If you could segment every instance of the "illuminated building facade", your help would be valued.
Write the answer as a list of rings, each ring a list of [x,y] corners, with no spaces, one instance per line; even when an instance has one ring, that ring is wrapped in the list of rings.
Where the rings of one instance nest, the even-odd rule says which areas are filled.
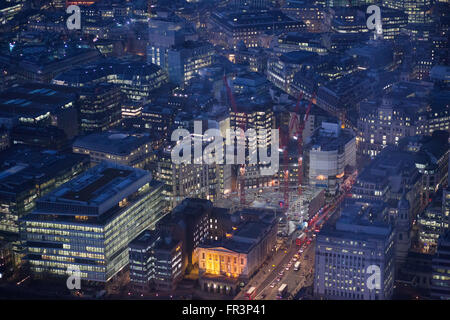
[[[215,201],[220,192],[221,181],[226,178],[227,172],[222,165],[190,164],[174,164],[171,157],[171,150],[166,148],[157,152],[157,158],[156,177],[159,181],[163,181],[165,184],[163,195],[170,205],[173,208],[187,197],[195,197]]]
[[[390,299],[393,293],[395,265],[395,233],[390,225],[382,221],[384,207],[369,203],[360,203],[348,204],[342,209],[341,216],[334,227],[330,226],[325,226],[318,235],[316,241],[315,258],[314,295],[323,299],[344,300],[379,300]],[[375,266],[379,268],[380,288],[373,287],[368,285],[370,276],[375,271],[368,271],[370,266]]]
[[[161,196],[161,183],[152,179],[150,174],[146,171],[116,164],[104,162],[65,184],[51,193],[39,199],[33,212],[20,220],[20,232],[25,252],[24,260],[29,262],[32,272],[38,275],[45,273],[62,276],[66,275],[68,266],[78,267],[81,272],[81,279],[101,282],[105,282],[110,279],[129,263],[128,244],[145,229],[153,227],[163,215],[163,200]]]
[[[182,85],[186,84],[189,80],[193,78],[201,68],[207,67],[212,64],[212,58],[214,54],[214,49],[211,44],[206,42],[192,41],[186,41],[175,47],[168,49],[167,55],[168,71],[170,81]]]
[[[279,37],[278,42],[274,50],[281,52],[286,52],[298,50],[300,51],[313,52],[319,54],[326,54],[328,50],[322,45],[322,40],[321,35],[312,34],[310,33],[289,33]]]
[[[235,227],[228,231],[225,238],[217,241],[210,241],[200,245],[196,250],[196,254],[198,258],[200,277],[200,285],[202,290],[225,294],[233,294],[236,289],[237,281],[248,281],[259,269],[263,263],[272,252],[276,242],[277,229],[278,225],[273,213],[267,213],[261,212],[261,216],[258,220],[250,221],[238,222]]]
[[[382,6],[394,9],[403,10],[408,16],[408,23],[413,24],[421,24],[428,23],[432,22],[431,17],[431,9],[432,1],[428,0],[382,0]]]
[[[438,244],[438,240],[445,232],[449,230],[449,222],[448,217],[446,217],[442,207],[441,199],[437,199],[435,198],[427,207],[418,219],[419,232],[418,233],[420,242],[425,251],[430,252],[434,252]]]

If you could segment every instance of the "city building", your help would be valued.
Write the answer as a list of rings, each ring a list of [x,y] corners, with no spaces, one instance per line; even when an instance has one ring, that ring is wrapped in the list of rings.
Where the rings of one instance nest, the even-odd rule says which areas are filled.
[[[169,48],[167,53],[168,73],[170,81],[180,85],[184,85],[198,73],[200,69],[210,66],[212,63],[212,59],[214,54],[214,50],[212,45],[206,42],[192,41],[186,41],[179,45],[171,48]]]
[[[91,64],[73,68],[54,77],[51,83],[72,87],[80,88],[88,86],[93,86],[100,83],[108,83],[117,85],[126,96],[129,99],[133,101],[143,101],[152,99],[152,93],[156,90],[161,88],[168,83],[168,77],[166,72],[156,65],[143,62],[140,58],[135,58],[131,57],[121,59],[113,58],[103,59]]]
[[[344,126],[352,128],[356,127],[358,111],[357,110],[357,104],[359,103],[372,93],[372,82],[370,76],[366,71],[360,71],[329,81],[319,87],[317,91],[317,106],[323,109],[339,119]]]
[[[397,270],[405,263],[410,249],[412,240],[412,226],[411,207],[409,202],[406,196],[406,192],[404,191],[402,196],[398,203],[395,217],[394,218],[394,222],[396,234],[396,245],[395,249],[396,257],[396,264]]]
[[[101,83],[91,86],[82,87],[80,91],[80,115],[81,131],[84,133],[89,133],[105,131],[110,129],[119,124],[121,119],[121,107],[124,100],[124,96],[119,86],[108,83]]]
[[[17,240],[19,233],[19,219],[33,210],[37,199],[45,195],[88,169],[89,165],[89,161],[87,157],[82,155],[45,150],[21,146],[14,146],[9,149],[1,152],[0,157],[0,213],[0,238]]]
[[[437,105],[430,105],[430,96],[432,87],[432,83],[417,82],[400,82],[394,85],[391,91],[382,97],[382,101],[374,104],[361,105],[360,113],[358,121],[358,152],[371,156],[376,156],[386,145],[397,145],[402,138],[420,134],[431,135],[433,131],[440,130],[449,131],[449,106],[436,101]]]
[[[256,209],[256,219],[245,220],[233,226],[228,232],[224,238],[206,242],[198,247],[196,251],[198,258],[200,278],[200,285],[202,290],[229,295],[233,295],[237,293],[238,286],[241,281],[247,282],[260,268],[262,264],[273,251],[276,243],[277,229],[277,225],[274,213]],[[242,213],[245,217],[245,212],[237,212],[236,216]]]
[[[356,166],[356,143],[355,136],[348,130],[341,128],[339,123],[323,122],[320,128],[310,137],[310,141],[304,148],[304,153],[305,175],[309,184],[315,186],[320,186],[336,191],[340,183],[342,182],[346,172],[351,174]]]
[[[419,171],[423,176],[423,195],[425,199],[429,199],[441,188],[446,184],[448,177],[448,161],[450,152],[449,145],[449,133],[444,131],[435,131],[429,136],[416,136],[405,138],[399,142],[399,148],[402,150],[407,151],[408,156],[412,156],[416,166]]]
[[[382,6],[394,9],[401,10],[408,16],[408,23],[413,24],[423,24],[431,22],[431,11],[432,1],[428,0],[382,0]]]
[[[419,226],[418,235],[421,246],[427,252],[433,253],[436,249],[438,244],[438,239],[449,230],[449,223],[448,219],[443,211],[441,194],[437,194],[432,200],[426,208],[424,212],[420,215],[417,222],[418,222],[418,228]]]
[[[312,32],[314,33],[324,31],[324,22],[326,15],[326,9],[316,4],[309,4],[303,3],[300,5],[289,2],[282,7],[281,6],[281,11],[288,16],[300,21],[303,21],[306,25],[308,32]]]
[[[450,257],[450,232],[448,232],[440,237],[437,249],[432,261],[432,275],[430,295],[432,299],[439,300],[450,300]]]
[[[64,131],[68,138],[70,139],[77,135],[79,128],[77,106],[77,95],[66,88],[57,86],[33,83],[27,83],[22,85],[13,87],[0,93],[0,113],[18,118],[18,123],[23,125],[40,127],[51,126],[56,127]]]
[[[188,23],[175,16],[158,16],[149,21],[149,44],[147,48],[147,61],[159,66],[167,72],[171,82],[183,86],[192,78],[197,74],[200,69],[211,65],[214,52],[212,45],[204,41],[199,41]]]
[[[413,156],[392,147],[387,147],[366,166],[362,170],[358,175],[352,189],[352,197],[357,199],[360,198],[383,201],[389,203],[391,199],[400,200],[405,189],[406,196],[412,209],[411,218],[416,217],[424,209],[428,202],[424,197],[423,181],[423,177],[416,165]],[[396,203],[390,207],[396,209],[398,203],[394,201]]]
[[[293,94],[291,91],[291,84],[293,80],[294,76],[300,69],[304,64],[310,62],[314,58],[315,54],[311,52],[297,51],[293,51],[282,54],[280,57],[269,58],[267,64],[267,79],[271,82],[277,87],[289,94]]]
[[[395,265],[395,233],[392,227],[383,220],[385,209],[381,206],[362,201],[347,205],[341,210],[341,216],[336,223],[335,227],[326,226],[321,230],[316,239],[314,294],[319,298],[325,299],[370,300],[381,300],[390,299],[393,293]],[[378,283],[372,281],[372,275],[376,275]]]
[[[86,48],[72,44],[64,48],[64,44],[61,42],[52,47],[43,45],[27,46],[15,46],[16,50],[12,50],[10,54],[0,56],[0,61],[7,65],[16,75],[17,79],[23,82],[51,83],[52,79],[57,75],[71,69],[75,66],[79,66],[96,60],[101,57],[100,52],[94,49]]]
[[[182,241],[176,240],[169,235],[162,235],[157,231],[145,230],[129,244],[129,256],[130,282],[134,290],[144,292],[153,289],[159,292],[164,291],[171,291],[175,290],[177,283],[183,278],[185,267],[182,246]]]
[[[218,44],[223,45],[228,48],[236,49],[239,42],[243,42],[245,46],[249,48],[262,46],[261,37],[265,34],[270,34],[287,32],[292,31],[302,31],[306,30],[306,26],[303,22],[299,22],[287,16],[279,10],[251,10],[244,12],[222,11],[223,12],[216,11],[211,13],[208,24],[208,29],[210,33],[209,41],[214,44]]]
[[[226,180],[228,172],[223,165],[191,164],[177,164],[172,161],[171,152],[171,148],[164,148],[156,152],[156,164],[155,175],[158,180],[162,181],[165,185],[163,195],[172,209],[187,197],[193,197],[205,199],[213,201],[221,194],[223,194],[219,188],[224,186],[224,182],[221,185],[220,181]]]
[[[35,211],[20,219],[20,232],[25,254],[23,260],[28,262],[33,273],[37,275],[50,274],[62,276],[67,275],[67,267],[79,268],[81,279],[99,282],[107,282],[129,263],[128,244],[145,229],[153,227],[164,216],[163,201],[161,194],[162,184],[152,179],[151,174],[146,171],[112,163],[103,162],[61,186],[37,201]]]
[[[148,134],[142,134],[114,131],[107,131],[109,132],[95,133],[77,138],[73,144],[72,150],[75,153],[85,154],[90,156],[91,164],[93,166],[103,161],[108,161],[132,167],[143,169],[148,168],[150,161],[154,160],[151,145],[152,140]]]
[[[197,198],[186,198],[178,205],[157,224],[157,229],[165,234],[171,235],[174,239],[178,239],[182,241],[183,263],[190,271],[198,261],[195,251],[201,243],[208,239],[210,230],[215,228],[217,224],[211,220],[213,207],[211,201]]]

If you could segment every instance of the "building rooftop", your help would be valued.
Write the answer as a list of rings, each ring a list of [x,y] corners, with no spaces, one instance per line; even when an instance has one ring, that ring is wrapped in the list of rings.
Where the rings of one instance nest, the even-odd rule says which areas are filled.
[[[106,132],[96,133],[81,137],[79,137],[73,144],[73,148],[83,148],[91,151],[100,152],[122,156],[130,154],[141,146],[152,143],[149,134],[141,134],[125,133],[110,131]]]
[[[337,123],[337,133],[325,130],[319,130],[314,133],[308,146],[312,149],[320,149],[320,151],[331,151],[336,150],[344,146],[350,141],[356,137],[348,130],[339,128],[339,123]]]
[[[0,153],[0,194],[11,196],[33,188],[37,185],[47,181],[78,164],[85,162],[87,167],[88,157],[84,155],[68,153],[61,153],[53,151],[21,146],[14,146]]]
[[[57,214],[94,216],[98,216],[117,206],[123,201],[124,207],[127,202],[126,198],[151,181],[151,174],[143,170],[107,162],[102,163],[90,169],[84,173],[64,184],[49,194],[41,198],[37,202],[37,213],[53,212]]]
[[[161,68],[156,65],[133,59],[128,59],[106,58],[108,59],[103,59],[95,63],[92,63],[77,67],[56,76],[52,83],[76,86],[83,85],[94,82],[99,79],[108,77],[110,75],[120,75],[120,78],[124,80],[132,80],[140,78],[143,82],[148,76],[161,72]]]
[[[8,89],[0,94],[0,111],[3,113],[15,114],[27,118],[35,118],[43,116],[49,112],[53,114],[65,108],[71,107],[73,103],[77,98],[75,93],[69,92],[62,87],[32,83],[28,83]]]
[[[321,236],[332,236],[356,239],[362,240],[371,238],[374,239],[384,239],[392,233],[392,227],[387,223],[383,221],[383,212],[385,209],[385,204],[381,202],[368,200],[364,203],[362,199],[356,200],[352,199],[347,201],[341,211],[341,216],[336,222],[335,226],[325,226],[320,233]]]

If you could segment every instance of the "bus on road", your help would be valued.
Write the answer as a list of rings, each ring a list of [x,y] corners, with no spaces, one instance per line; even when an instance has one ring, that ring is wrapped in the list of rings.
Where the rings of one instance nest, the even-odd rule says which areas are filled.
[[[287,292],[287,283],[286,285],[285,283],[281,285],[278,290],[277,297],[279,299],[283,299]]]
[[[301,246],[305,241],[306,239],[306,235],[305,233],[301,233],[299,237],[296,240],[296,244],[297,246]]]
[[[294,271],[299,271],[300,267],[300,261],[297,261],[294,266]]]
[[[250,287],[248,291],[247,291],[245,295],[248,299],[249,300],[253,300],[256,296],[256,287]]]

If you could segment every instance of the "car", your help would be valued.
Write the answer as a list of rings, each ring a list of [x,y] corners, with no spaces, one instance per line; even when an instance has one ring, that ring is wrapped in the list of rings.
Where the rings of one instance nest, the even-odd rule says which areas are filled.
[[[289,267],[286,267],[285,270],[288,271],[289,269]]]
[[[274,282],[270,284],[270,288],[274,288],[276,284],[275,282]]]
[[[300,249],[299,252],[302,253],[305,251],[302,249]]]
[[[279,278],[276,279],[277,282],[280,282],[281,280],[280,276]]]

